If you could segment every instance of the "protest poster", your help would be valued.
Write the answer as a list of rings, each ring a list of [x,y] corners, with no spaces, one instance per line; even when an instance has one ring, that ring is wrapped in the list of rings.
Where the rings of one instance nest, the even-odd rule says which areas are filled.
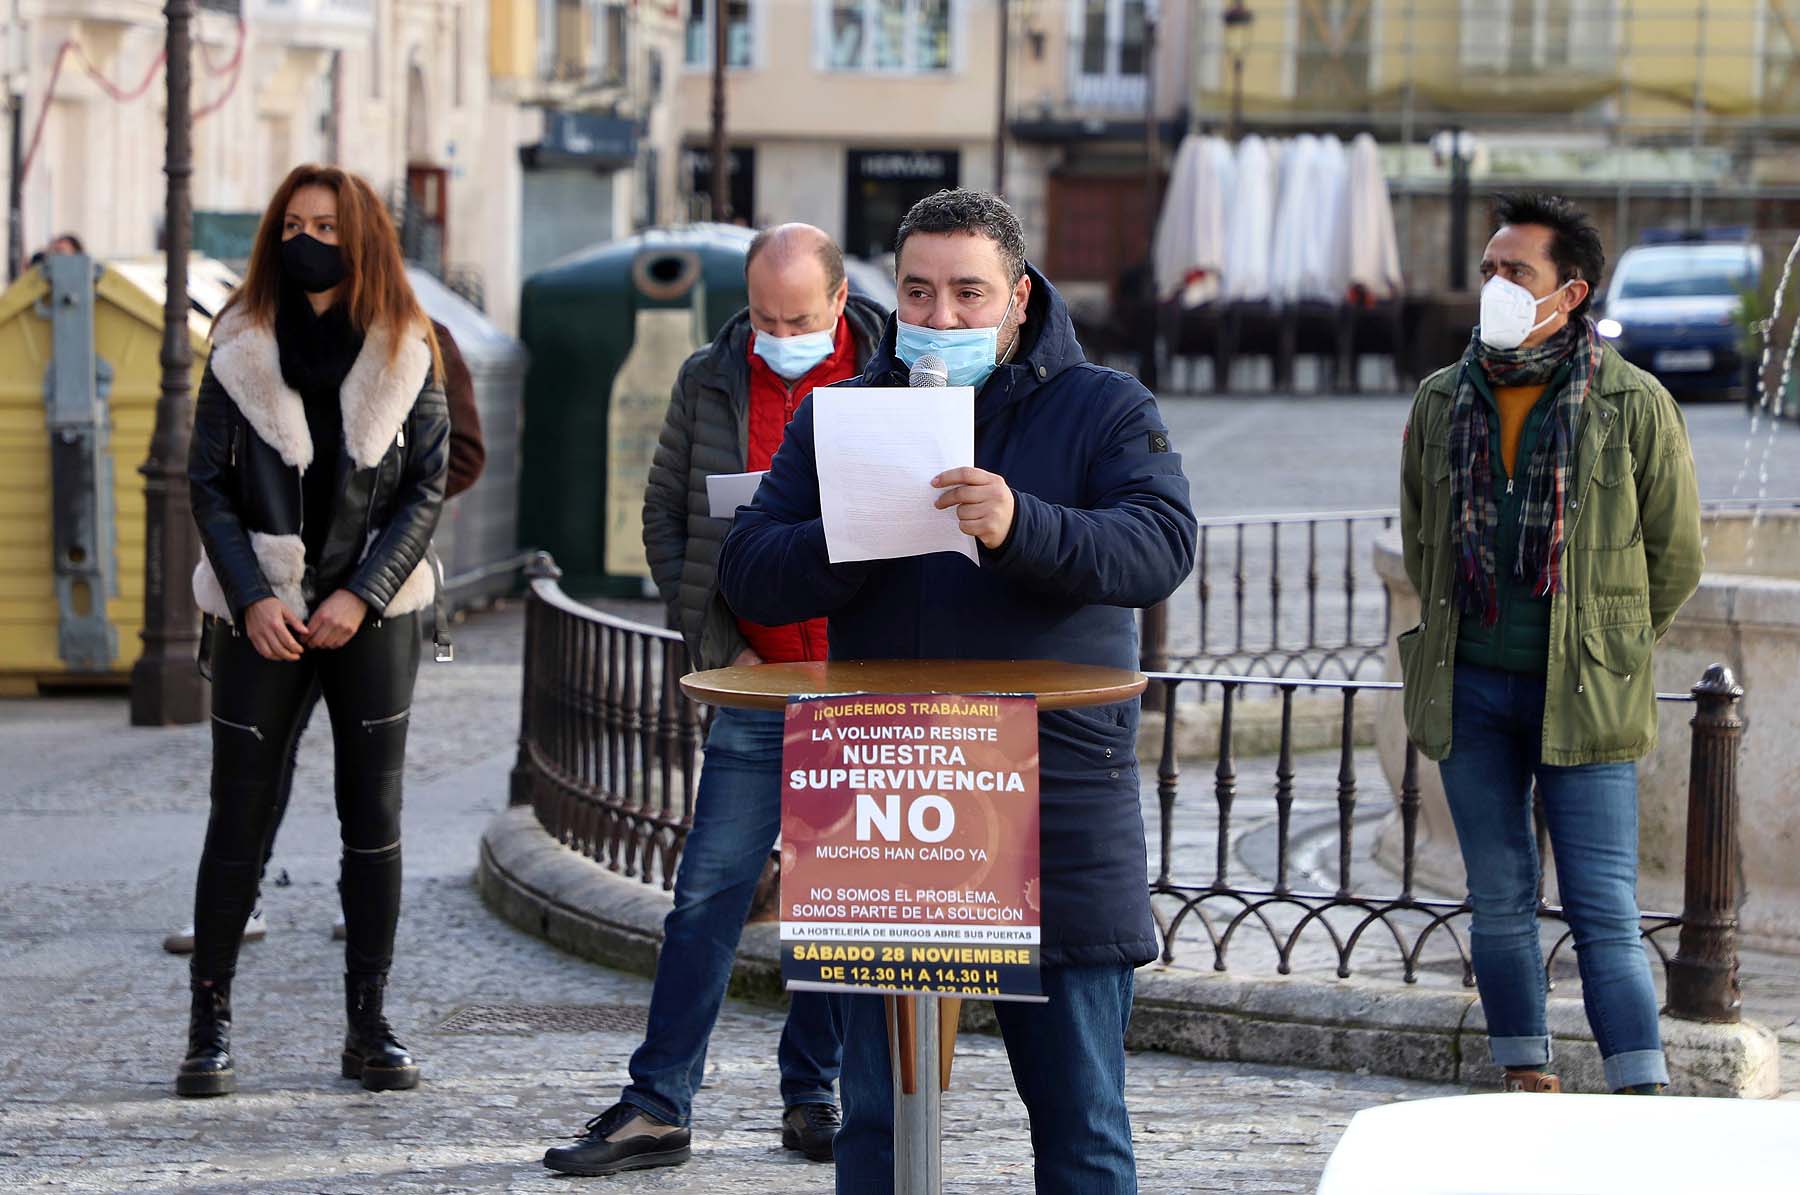
[[[793,701],[787,708],[784,739],[780,930],[783,978],[790,989],[921,993],[1041,1001],[1039,965],[1040,928],[1038,744],[1036,700],[1027,697],[858,695]]]

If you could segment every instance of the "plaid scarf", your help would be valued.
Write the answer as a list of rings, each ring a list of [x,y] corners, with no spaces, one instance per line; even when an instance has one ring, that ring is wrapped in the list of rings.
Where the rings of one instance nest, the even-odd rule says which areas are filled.
[[[1499,613],[1496,531],[1500,515],[1493,482],[1494,445],[1489,419],[1470,371],[1479,367],[1492,387],[1547,385],[1565,361],[1571,363],[1524,473],[1525,489],[1521,507],[1517,554],[1511,565],[1513,577],[1531,582],[1533,596],[1544,597],[1562,591],[1562,560],[1565,543],[1564,501],[1571,479],[1577,418],[1601,359],[1602,343],[1590,319],[1573,320],[1540,345],[1509,350],[1492,349],[1473,336],[1466,354],[1451,409],[1447,446],[1451,467],[1451,504],[1459,547],[1457,594],[1464,614],[1479,614],[1485,627],[1495,626]]]

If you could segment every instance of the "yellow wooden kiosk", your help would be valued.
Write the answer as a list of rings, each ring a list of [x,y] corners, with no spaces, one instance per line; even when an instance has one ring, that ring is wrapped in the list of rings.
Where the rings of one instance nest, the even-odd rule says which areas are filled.
[[[111,504],[99,523],[106,531],[97,547],[106,565],[100,594],[85,582],[59,583],[60,560],[54,521],[51,416],[47,387],[52,365],[51,281],[42,267],[29,270],[0,295],[0,696],[29,696],[57,686],[125,685],[139,652],[143,604],[145,517],[143,479],[137,470],[147,457],[159,392],[164,277],[160,263],[98,264],[92,290],[93,350],[106,378],[99,410],[106,429],[101,476],[111,473],[98,498]],[[65,625],[68,609],[99,602],[104,612],[101,640],[109,650],[70,662]],[[194,309],[189,318],[196,389],[205,359],[209,315]],[[207,291],[218,289],[203,282],[190,290],[210,310]]]

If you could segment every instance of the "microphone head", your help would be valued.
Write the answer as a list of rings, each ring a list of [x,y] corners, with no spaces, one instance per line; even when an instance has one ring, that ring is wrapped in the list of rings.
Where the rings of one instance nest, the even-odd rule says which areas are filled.
[[[913,387],[942,388],[948,385],[948,376],[947,365],[941,356],[935,353],[928,353],[919,357],[910,368],[908,386]]]

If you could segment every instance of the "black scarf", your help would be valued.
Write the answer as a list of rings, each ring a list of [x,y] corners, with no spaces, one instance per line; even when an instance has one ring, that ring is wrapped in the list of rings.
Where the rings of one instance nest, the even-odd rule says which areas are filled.
[[[301,394],[309,406],[328,395],[332,406],[336,407],[338,391],[361,350],[364,337],[352,325],[348,312],[340,302],[321,315],[315,314],[306,296],[295,288],[285,288],[277,306],[275,328],[282,376],[289,386]]]
[[[343,441],[340,389],[362,349],[364,338],[353,325],[343,304],[335,304],[321,315],[315,314],[305,294],[292,287],[284,289],[276,311],[275,331],[283,380],[301,396],[313,445],[313,460],[303,476],[303,538],[308,564],[318,564],[332,522],[337,494],[337,468]],[[342,578],[320,578],[322,584],[334,583]]]

